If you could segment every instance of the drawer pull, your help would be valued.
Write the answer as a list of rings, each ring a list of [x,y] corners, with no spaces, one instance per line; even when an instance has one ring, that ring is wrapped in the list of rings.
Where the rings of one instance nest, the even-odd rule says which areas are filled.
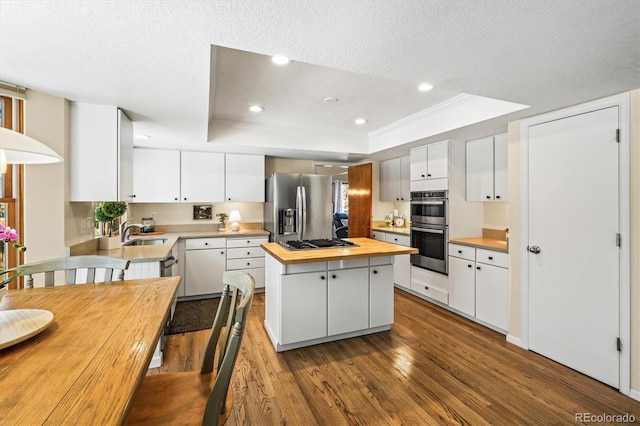
[[[481,267],[479,266],[476,267],[477,270],[481,270]]]
[[[338,277],[334,274],[333,276],[332,274],[332,278],[335,279]]]
[[[472,268],[472,265],[470,264],[467,265],[469,266],[467,267]]]
[[[321,280],[325,280],[325,276],[323,275],[321,275],[320,278]]]
[[[423,287],[426,288],[424,289],[428,291],[429,289],[429,287],[428,286]]]
[[[493,260],[493,257],[491,256],[488,257],[489,260]]]
[[[377,270],[373,270],[373,274],[377,274],[379,272]]]
[[[462,254],[462,250],[458,250],[458,253],[461,254]]]
[[[250,255],[252,253],[248,252],[247,251],[247,255]]]
[[[247,262],[247,266],[250,266],[252,264],[249,262]]]

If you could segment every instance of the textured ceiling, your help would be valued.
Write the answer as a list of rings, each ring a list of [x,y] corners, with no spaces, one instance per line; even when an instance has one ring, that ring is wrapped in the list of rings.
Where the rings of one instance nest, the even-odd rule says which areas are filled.
[[[271,117],[277,122],[247,122],[254,119],[240,113],[241,100],[219,104],[209,98],[216,67],[211,45],[265,55],[284,54],[294,59],[293,66],[317,66],[312,72],[330,69],[359,74],[373,87],[362,96],[380,95],[387,102],[354,102],[354,106],[368,108],[369,131],[377,130],[376,124],[424,107],[410,90],[423,80],[435,85],[434,97],[465,93],[529,105],[526,109],[487,122],[432,136],[422,141],[479,136],[505,130],[507,121],[640,87],[640,2],[635,0],[441,1],[420,0],[316,1],[0,1],[0,79],[75,101],[120,106],[133,119],[135,132],[153,135],[153,139],[135,142],[139,146],[224,150],[294,155],[304,158],[358,160],[368,156],[361,144],[361,129],[348,128],[355,144],[342,144],[341,152],[326,150],[309,132],[329,137],[344,136],[344,126],[330,127],[321,109],[306,114],[293,96],[283,101],[292,108]],[[249,133],[232,144],[207,143],[210,114],[220,114],[220,136],[241,128]],[[241,93],[243,85],[260,85],[260,80],[248,80],[236,69],[238,86],[218,90],[221,97]],[[263,87],[274,103],[283,95],[296,95],[283,80],[276,86]],[[272,136],[273,146],[253,146],[250,130]],[[392,150],[372,154],[381,158],[405,151],[411,143]],[[273,126],[288,126],[287,136],[296,135],[295,143],[280,136]],[[319,89],[331,81],[314,76],[313,87]],[[352,108],[341,113],[351,121]],[[315,115],[316,125],[307,121]]]

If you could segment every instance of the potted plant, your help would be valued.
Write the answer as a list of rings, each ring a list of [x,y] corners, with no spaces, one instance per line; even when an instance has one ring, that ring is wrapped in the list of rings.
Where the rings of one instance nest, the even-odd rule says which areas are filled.
[[[225,229],[228,217],[228,214],[222,212],[220,213],[216,213],[216,217],[217,217],[219,222],[218,226],[218,230],[223,230]]]
[[[118,219],[127,211],[127,206],[125,202],[119,201],[105,201],[98,205],[95,210],[95,219],[99,226],[101,238],[100,239],[100,249],[109,250],[119,247],[120,244],[119,237],[113,235],[118,228]]]

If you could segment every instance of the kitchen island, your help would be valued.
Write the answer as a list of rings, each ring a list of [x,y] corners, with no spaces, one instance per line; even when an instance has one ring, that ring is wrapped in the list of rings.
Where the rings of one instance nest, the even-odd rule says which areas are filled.
[[[276,243],[261,244],[265,252],[265,328],[277,352],[326,342],[389,330],[393,322],[394,285],[393,278],[393,260],[396,255],[417,253],[417,249],[364,238],[349,238],[358,246],[294,251],[288,250]]]

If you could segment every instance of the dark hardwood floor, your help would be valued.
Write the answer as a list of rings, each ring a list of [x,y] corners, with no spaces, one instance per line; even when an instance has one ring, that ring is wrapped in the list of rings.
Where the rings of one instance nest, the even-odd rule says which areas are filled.
[[[264,313],[264,294],[256,294],[232,382],[234,405],[227,425],[384,425],[399,424],[534,425],[583,423],[578,417],[582,412],[592,416],[631,414],[640,425],[640,403],[603,384],[543,357],[507,343],[504,336],[404,292],[395,289],[395,323],[390,331],[280,353],[276,353],[263,327]],[[204,331],[167,336],[165,363],[159,372],[197,369],[209,331]]]

